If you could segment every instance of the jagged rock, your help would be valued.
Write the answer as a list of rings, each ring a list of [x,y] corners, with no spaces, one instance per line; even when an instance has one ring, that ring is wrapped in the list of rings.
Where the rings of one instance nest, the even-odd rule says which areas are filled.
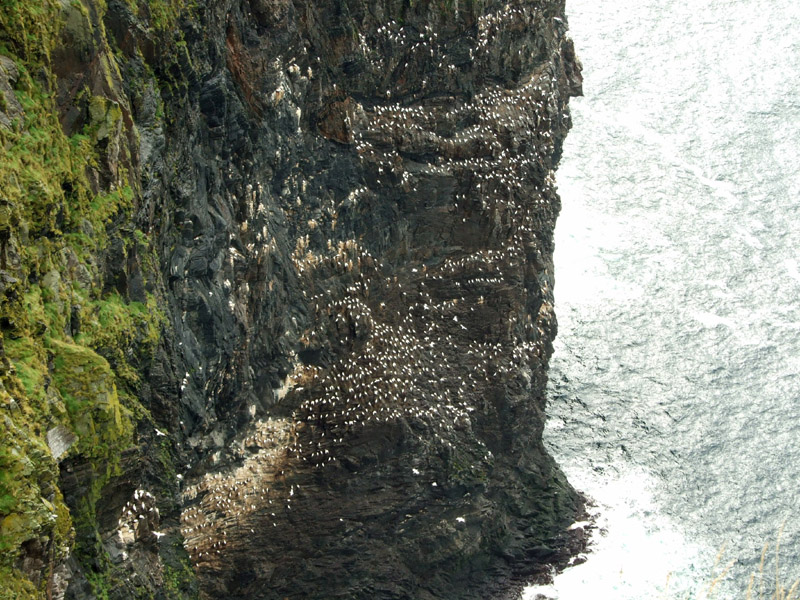
[[[5,56],[0,56],[0,126],[11,130],[15,120],[20,118],[23,114],[22,107],[17,99],[12,87],[19,77],[19,72],[17,66],[12,60]]]
[[[204,498],[184,512],[186,538],[206,595],[251,598],[336,596],[439,597],[447,591],[466,598],[509,587],[521,575],[558,558],[565,542],[560,533],[580,504],[540,445],[545,370],[555,329],[552,307],[552,227],[559,207],[551,173],[568,125],[567,97],[580,91],[580,69],[561,25],[559,7],[490,3],[444,15],[434,2],[406,10],[387,2],[368,12],[360,2],[346,2],[334,8],[308,4],[266,20],[258,4],[256,27],[233,6],[222,29],[190,44],[200,80],[199,107],[208,128],[186,136],[208,141],[193,152],[195,190],[185,179],[180,230],[168,272],[182,281],[174,298],[183,309],[184,347],[198,361],[182,383],[182,395],[192,397],[223,377],[219,395],[232,400],[194,417],[193,447],[209,453],[189,481],[189,498]],[[229,449],[255,408],[255,419],[284,418],[269,434],[295,441],[279,461],[269,436],[243,442],[242,452]],[[208,248],[227,247],[226,258],[210,269]],[[188,128],[196,121],[191,108],[176,118]],[[241,461],[256,474],[241,478],[233,468]],[[211,468],[224,483],[212,484],[200,475]],[[226,41],[207,54],[208,38]],[[209,223],[206,205],[223,218]],[[248,68],[266,77],[242,77]]]
[[[54,459],[58,460],[72,445],[77,439],[75,435],[62,424],[51,429],[47,433],[47,442]]]

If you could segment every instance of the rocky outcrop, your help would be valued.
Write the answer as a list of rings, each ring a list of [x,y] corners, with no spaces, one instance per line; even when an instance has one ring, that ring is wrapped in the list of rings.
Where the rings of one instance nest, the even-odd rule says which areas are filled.
[[[185,7],[181,2],[84,2],[50,7],[62,16],[48,56],[38,56],[16,38],[17,63],[0,63],[0,92],[14,85],[24,62],[39,64],[59,118],[60,136],[93,155],[34,212],[20,209],[11,197],[3,249],[6,297],[3,339],[13,339],[5,385],[33,408],[7,425],[39,431],[50,481],[58,460],[56,504],[70,509],[75,539],[64,516],[58,550],[44,515],[15,539],[13,571],[25,593],[64,598],[110,597],[305,598],[501,598],[570,555],[569,526],[582,504],[542,447],[547,364],[557,327],[553,310],[552,233],[559,207],[554,172],[569,125],[568,98],[581,92],[580,67],[566,33],[563,1],[383,1],[223,0]],[[25,235],[50,252],[46,270],[24,255]],[[16,117],[26,104],[6,102],[0,125],[29,133]],[[14,308],[35,289],[41,319]],[[58,207],[86,199],[90,210],[60,218]],[[57,407],[42,417],[30,398],[39,394]],[[74,246],[78,235],[103,237],[95,247]]]

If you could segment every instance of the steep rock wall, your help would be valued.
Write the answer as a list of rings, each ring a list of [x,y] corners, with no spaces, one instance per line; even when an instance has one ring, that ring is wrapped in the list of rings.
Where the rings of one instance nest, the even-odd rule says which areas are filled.
[[[62,142],[69,168],[37,167],[55,189],[19,184],[26,162],[2,181],[21,192],[7,200],[3,242],[7,431],[37,447],[17,447],[6,463],[27,473],[29,504],[0,505],[10,561],[4,565],[25,594],[64,597],[394,598],[503,597],[520,582],[568,556],[567,528],[581,504],[541,445],[546,368],[556,327],[552,306],[552,233],[559,205],[553,173],[569,123],[568,97],[580,92],[580,68],[566,34],[563,1],[468,2],[227,0],[192,5],[164,2],[84,2],[47,5],[53,22],[20,7],[6,27],[7,144],[16,150],[42,126],[27,118],[37,104],[56,109],[59,125],[48,137]],[[11,27],[47,32],[44,53]]]

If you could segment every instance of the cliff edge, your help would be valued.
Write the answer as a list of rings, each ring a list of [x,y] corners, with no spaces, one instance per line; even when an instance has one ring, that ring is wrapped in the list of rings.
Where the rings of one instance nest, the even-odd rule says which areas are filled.
[[[567,34],[563,0],[339,0],[328,2],[305,0],[45,0],[39,3],[11,0],[0,15],[0,140],[6,152],[0,168],[0,423],[0,598],[512,598],[521,583],[566,560],[576,544],[566,533],[583,504],[542,446],[547,367],[557,326],[553,309],[553,230],[560,205],[553,176],[570,123],[568,99],[581,92],[580,67]]]

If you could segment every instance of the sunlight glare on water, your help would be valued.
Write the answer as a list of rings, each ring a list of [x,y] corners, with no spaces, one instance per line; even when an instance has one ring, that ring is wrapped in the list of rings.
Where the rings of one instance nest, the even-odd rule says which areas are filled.
[[[594,536],[591,559],[568,570],[555,579],[554,585],[528,587],[523,594],[523,600],[535,600],[539,594],[551,598],[586,598],[590,592],[593,598],[612,598],[616,600],[642,600],[644,590],[653,596],[665,598],[670,594],[682,598],[701,598],[706,586],[698,582],[698,573],[711,573],[715,566],[706,552],[690,543],[672,520],[660,514],[653,495],[657,485],[644,470],[632,469],[625,474],[612,476],[607,473],[568,471],[569,478],[579,488],[592,490],[592,496],[597,505],[590,510],[598,530]]]
[[[621,598],[692,597],[716,575],[712,567],[719,548],[726,547],[722,562],[733,564],[716,598],[742,598],[751,572],[757,570],[763,543],[773,543],[783,522],[781,576],[790,582],[800,574],[800,297],[800,153],[800,1],[785,0],[567,0],[570,30],[584,67],[584,97],[572,100],[573,123],[557,178],[564,207],[556,228],[556,310],[560,328],[551,365],[546,443],[575,486],[595,500],[604,532],[597,532],[589,561],[560,575],[550,591],[526,592],[528,599],[539,593],[565,600],[601,597]],[[662,593],[669,572],[669,592]]]

